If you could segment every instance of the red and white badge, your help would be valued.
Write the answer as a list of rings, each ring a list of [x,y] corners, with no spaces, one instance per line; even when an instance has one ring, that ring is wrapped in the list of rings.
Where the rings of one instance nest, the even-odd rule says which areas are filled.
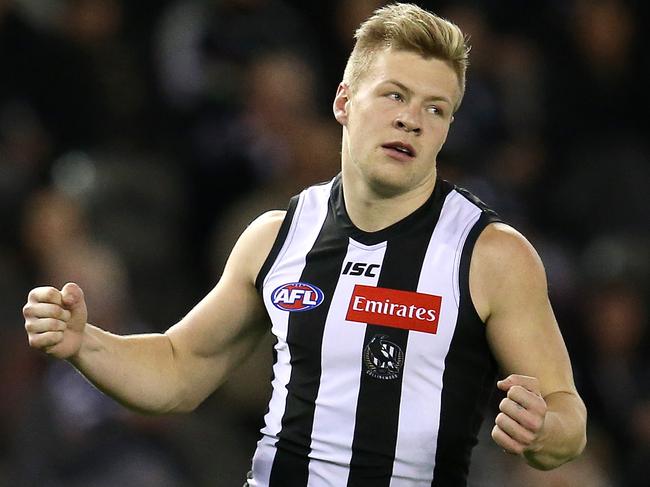
[[[349,304],[345,320],[412,330],[435,334],[438,327],[442,297],[436,295],[361,285],[355,285]]]

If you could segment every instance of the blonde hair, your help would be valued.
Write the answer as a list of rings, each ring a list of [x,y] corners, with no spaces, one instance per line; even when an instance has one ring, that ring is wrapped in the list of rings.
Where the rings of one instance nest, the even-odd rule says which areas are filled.
[[[354,91],[358,82],[370,67],[377,53],[387,49],[391,49],[415,52],[426,58],[435,58],[449,63],[458,77],[460,95],[453,111],[459,107],[465,91],[465,80],[470,48],[465,37],[460,28],[451,22],[413,4],[405,3],[395,3],[376,10],[373,15],[360,25],[355,34],[356,42],[345,67],[343,81]]]

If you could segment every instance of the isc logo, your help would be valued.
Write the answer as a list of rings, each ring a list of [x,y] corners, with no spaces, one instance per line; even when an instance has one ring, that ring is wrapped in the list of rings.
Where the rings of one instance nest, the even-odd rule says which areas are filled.
[[[361,262],[356,262],[348,261],[345,265],[342,273],[343,275],[360,276],[362,275],[366,277],[376,277],[376,271],[382,266],[379,264],[369,264]]]
[[[281,310],[288,311],[306,311],[314,308],[320,305],[324,298],[323,292],[317,287],[313,285],[301,282],[295,282],[282,285],[275,289],[271,295],[271,299],[275,307]]]

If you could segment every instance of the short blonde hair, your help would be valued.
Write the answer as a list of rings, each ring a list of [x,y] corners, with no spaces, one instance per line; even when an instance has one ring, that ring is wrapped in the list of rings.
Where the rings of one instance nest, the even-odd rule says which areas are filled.
[[[454,112],[458,109],[465,91],[465,80],[470,48],[464,35],[458,26],[449,21],[423,9],[413,4],[405,3],[395,3],[376,10],[373,15],[360,25],[355,34],[356,43],[350,55],[344,72],[343,81],[354,91],[358,82],[371,65],[377,52],[387,49],[403,50],[417,53],[426,58],[436,58],[450,63],[458,79],[460,96],[454,108]]]

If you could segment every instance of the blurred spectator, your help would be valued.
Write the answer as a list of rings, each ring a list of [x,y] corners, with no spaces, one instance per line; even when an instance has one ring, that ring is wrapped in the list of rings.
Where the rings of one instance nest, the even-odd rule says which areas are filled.
[[[332,101],[338,85],[341,80],[347,59],[354,44],[354,34],[363,19],[368,18],[373,11],[389,2],[385,0],[337,0],[325,2],[305,2],[298,0],[292,0],[293,6],[300,11],[309,24],[310,36],[317,47],[320,64],[319,71],[321,82],[316,86],[315,101],[322,115],[330,117]]]
[[[338,150],[333,151],[339,144],[340,135],[338,126],[332,119],[320,117],[314,105],[315,91],[315,74],[310,64],[296,54],[287,51],[271,52],[255,59],[251,64],[244,82],[248,92],[240,117],[234,119],[220,141],[225,164],[229,152],[238,151],[247,158],[249,164],[260,175],[258,187],[252,192],[245,193],[234,200],[224,217],[215,228],[218,236],[213,242],[212,248],[221,255],[215,268],[218,276],[236,238],[250,221],[268,209],[285,209],[289,198],[304,188],[310,182],[324,180],[334,176],[338,171]],[[232,224],[233,217],[239,224]]]
[[[263,182],[282,155],[277,153],[282,147],[268,138],[262,141],[254,126],[242,125],[242,111],[253,96],[268,106],[276,101],[248,91],[252,88],[246,79],[249,66],[266,53],[289,50],[304,58],[314,51],[307,28],[298,13],[281,0],[182,0],[170,4],[162,16],[157,34],[156,56],[158,79],[164,99],[178,123],[175,129],[181,136],[176,147],[185,163],[191,189],[192,205],[195,209],[188,223],[194,245],[193,255],[204,256],[206,232],[218,219],[220,212],[242,193]],[[283,86],[283,101],[292,99],[314,103],[301,95],[300,86]],[[267,81],[278,83],[283,79]]]
[[[513,462],[511,473],[506,484],[511,487],[574,487],[580,485],[592,487],[615,487],[604,471],[599,460],[591,454],[591,450],[587,450],[583,455],[574,461],[549,472],[543,472],[532,468],[520,462]]]
[[[57,30],[76,52],[78,68],[69,65],[67,69],[83,69],[89,79],[88,87],[93,90],[86,101],[88,113],[85,122],[93,128],[92,143],[97,144],[105,140],[114,138],[122,144],[131,145],[147,139],[145,110],[149,101],[149,93],[144,84],[146,78],[142,61],[137,55],[138,51],[129,46],[125,33],[125,23],[122,2],[118,0],[64,0],[62,12],[58,18]]]
[[[301,49],[303,56],[311,51],[307,30],[296,12],[281,0],[180,0],[171,4],[164,13],[159,26],[157,52],[159,80],[168,103],[182,111],[197,108],[201,109],[213,102],[220,109],[237,109],[240,101],[244,99],[246,92],[242,91],[244,71],[251,59],[266,51],[286,48]]]
[[[527,465],[517,457],[506,453],[498,447],[490,438],[491,424],[485,424],[481,431],[478,444],[473,455],[472,465],[467,486],[476,487],[573,487],[583,485],[587,487],[619,487],[613,481],[612,475],[608,475],[609,459],[610,452],[604,438],[593,433],[589,435],[587,447],[579,458],[552,471],[539,471]]]
[[[169,445],[168,430],[171,422],[167,419],[144,420],[122,408],[93,387],[70,366],[58,361],[47,364],[40,388],[30,395],[21,412],[22,426],[15,431],[15,484],[27,486],[105,486],[113,485],[136,486],[186,486],[189,479],[183,459]],[[44,190],[34,196],[27,206],[23,234],[26,246],[34,256],[39,281],[60,287],[70,279],[84,286],[87,301],[92,309],[89,320],[104,324],[107,330],[119,333],[144,332],[148,330],[132,313],[127,271],[117,254],[107,247],[93,240],[78,202],[55,190]]]
[[[470,39],[471,50],[471,66],[468,71],[467,88],[460,110],[456,114],[445,145],[439,157],[441,169],[445,170],[449,164],[458,175],[468,174],[474,177],[485,177],[484,164],[484,154],[494,151],[495,144],[504,139],[505,115],[504,106],[497,88],[497,67],[495,61],[499,59],[499,36],[493,30],[486,12],[475,6],[459,4],[444,10],[443,15],[453,19]]]
[[[626,281],[604,281],[595,283],[582,304],[584,320],[582,330],[589,346],[583,349],[584,356],[580,357],[578,378],[589,412],[591,424],[605,431],[612,442],[611,448],[618,475],[632,482],[627,473],[638,470],[640,465],[647,465],[650,440],[646,426],[648,402],[650,398],[650,361],[647,354],[648,346],[649,317],[644,295],[641,289]],[[638,483],[623,483],[627,486],[642,485]],[[644,457],[644,463],[634,465]]]

